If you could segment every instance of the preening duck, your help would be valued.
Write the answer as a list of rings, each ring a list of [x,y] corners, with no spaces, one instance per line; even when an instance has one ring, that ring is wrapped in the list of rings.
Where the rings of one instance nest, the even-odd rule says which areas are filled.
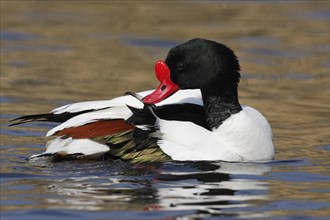
[[[47,143],[45,152],[29,157],[32,159],[48,157],[54,160],[73,159],[120,159],[135,162],[147,162],[177,160],[181,161],[206,160],[218,160],[234,162],[252,162],[273,160],[274,154],[271,127],[263,115],[255,109],[239,104],[237,87],[240,79],[240,68],[238,60],[233,51],[223,44],[203,39],[192,39],[171,49],[164,61],[158,61],[155,66],[156,75],[160,83],[157,89],[118,97],[111,100],[75,103],[60,107],[47,114],[23,116],[14,120],[13,125],[33,121],[49,121],[62,123],[48,131],[47,135],[56,137]]]

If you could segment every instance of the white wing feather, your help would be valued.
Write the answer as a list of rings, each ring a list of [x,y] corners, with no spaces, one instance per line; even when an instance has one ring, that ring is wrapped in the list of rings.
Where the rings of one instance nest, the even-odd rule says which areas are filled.
[[[126,105],[132,106],[136,108],[143,108],[143,104],[138,100],[132,96],[127,95],[115,98],[111,100],[99,101],[93,101],[76,103],[60,107],[51,111],[55,114],[59,114],[67,112],[71,112],[72,113],[86,110],[97,109],[102,109],[100,110],[81,114],[70,119],[48,131],[46,136],[50,136],[61,130],[65,128],[80,126],[89,123],[99,120],[104,119],[125,119],[129,118],[133,113],[128,109]],[[188,103],[202,105],[202,102],[200,90],[180,90],[172,96],[156,105],[179,104]],[[154,90],[151,90],[137,93],[143,97],[151,93]]]

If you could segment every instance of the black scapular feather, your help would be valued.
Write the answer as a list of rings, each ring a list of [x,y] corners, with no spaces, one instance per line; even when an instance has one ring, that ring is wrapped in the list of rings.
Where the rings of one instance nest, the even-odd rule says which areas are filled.
[[[172,104],[161,106],[153,106],[152,109],[153,113],[149,108],[142,108],[142,109],[131,107],[133,106],[126,106],[131,110],[133,114],[131,117],[126,120],[129,123],[135,125],[154,125],[156,118],[153,114],[154,113],[160,118],[166,120],[189,121],[207,129],[210,130],[210,129],[206,122],[206,115],[205,111],[203,107],[199,105],[186,103],[187,104]]]
[[[13,126],[29,122],[38,121],[44,121],[53,122],[62,123],[73,117],[77,116],[77,115],[93,111],[94,110],[86,110],[84,111],[76,112],[72,113],[70,112],[66,112],[59,114],[50,113],[44,114],[28,115],[20,117],[10,120],[10,122],[13,122],[8,126]]]

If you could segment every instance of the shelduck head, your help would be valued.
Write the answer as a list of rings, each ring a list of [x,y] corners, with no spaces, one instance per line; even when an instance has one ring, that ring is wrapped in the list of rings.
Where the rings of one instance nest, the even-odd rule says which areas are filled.
[[[240,77],[240,66],[237,57],[231,49],[223,44],[213,41],[197,38],[196,38],[174,47],[170,50],[164,62],[164,61],[157,61],[155,67],[155,72],[160,84],[154,92],[146,96],[142,101],[146,104],[155,104],[165,99],[176,92],[180,89],[200,89],[204,91],[221,88],[220,90],[225,92],[227,89],[232,90],[237,90]]]

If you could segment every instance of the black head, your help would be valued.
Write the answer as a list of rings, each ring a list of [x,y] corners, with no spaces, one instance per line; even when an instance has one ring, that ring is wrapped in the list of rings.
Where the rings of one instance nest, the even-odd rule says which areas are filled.
[[[188,41],[173,48],[169,52],[165,61],[169,68],[171,73],[170,77],[172,81],[180,87],[180,89],[204,89],[215,83],[220,86],[223,85],[229,85],[237,87],[240,78],[240,74],[239,72],[240,68],[238,60],[233,51],[223,44],[208,40],[196,38]]]

